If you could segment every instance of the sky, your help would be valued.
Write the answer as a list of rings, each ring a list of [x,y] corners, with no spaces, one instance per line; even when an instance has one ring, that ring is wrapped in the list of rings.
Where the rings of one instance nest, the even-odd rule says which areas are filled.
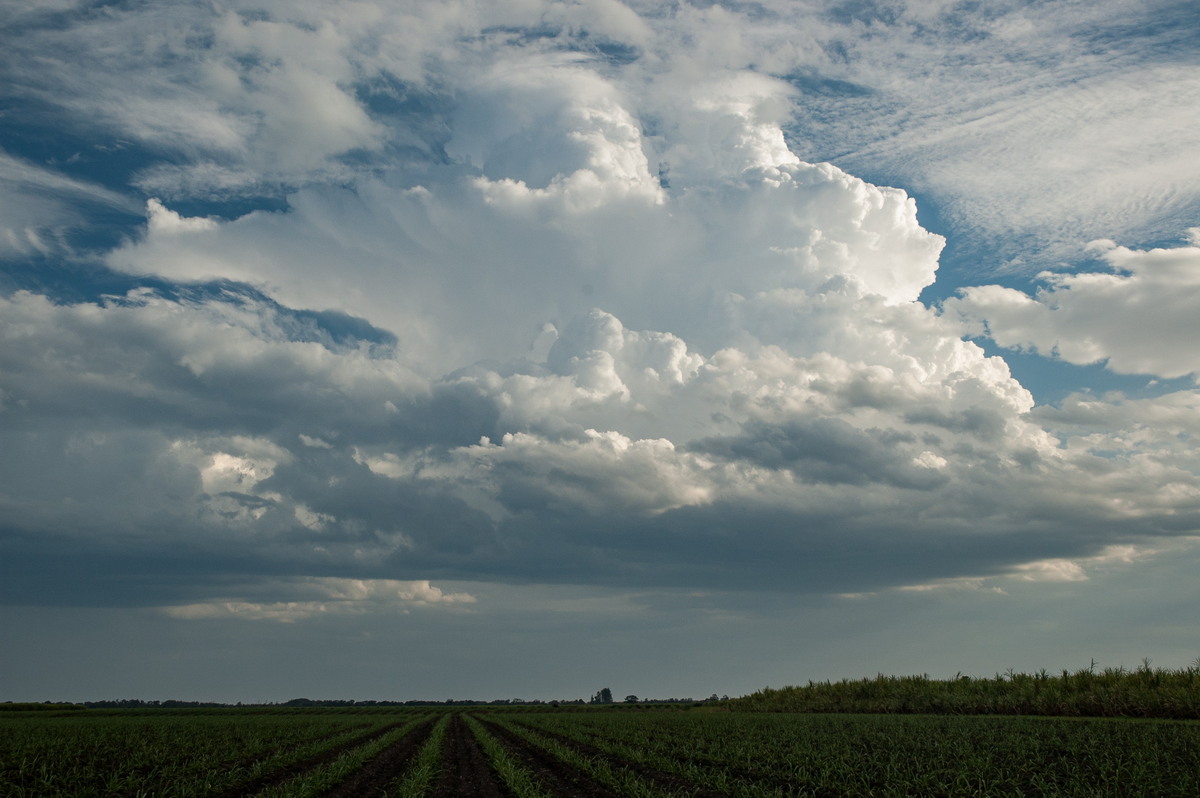
[[[616,696],[701,697],[881,673],[934,676],[1127,666],[1188,667],[1200,650],[1200,6],[1163,0],[742,2],[575,0],[93,2],[9,0],[0,7],[0,542],[0,700],[576,699],[610,686]]]

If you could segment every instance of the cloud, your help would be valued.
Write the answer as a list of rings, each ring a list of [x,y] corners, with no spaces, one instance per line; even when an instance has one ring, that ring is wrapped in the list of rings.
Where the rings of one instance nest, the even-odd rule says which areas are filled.
[[[9,473],[7,504],[27,554],[67,533],[88,551],[108,548],[113,528],[151,560],[167,560],[171,538],[266,574],[285,565],[316,578],[509,580],[850,592],[1013,571],[1027,562],[1077,561],[1110,546],[1180,534],[1198,517],[1194,482],[1170,441],[1058,437],[1071,420],[1031,415],[1033,401],[1001,361],[961,338],[958,320],[914,301],[940,243],[919,229],[902,194],[874,189],[831,168],[787,163],[774,171],[747,170],[716,188],[674,185],[661,202],[622,194],[580,210],[566,193],[547,197],[540,215],[477,194],[476,172],[432,170],[421,189],[372,179],[336,196],[376,199],[342,206],[352,229],[329,222],[330,193],[306,190],[282,213],[256,213],[235,221],[190,219],[153,204],[146,234],[113,257],[179,271],[168,276],[249,279],[255,268],[275,296],[334,297],[378,326],[401,322],[393,339],[344,315],[309,316],[246,286],[220,282],[171,295],[146,289],[96,303],[60,304],[23,292],[5,300],[5,409],[22,473]],[[234,598],[200,569],[156,599],[185,613],[291,617],[319,612],[322,600]],[[526,258],[467,272],[466,255],[484,242],[429,235],[418,246],[404,234],[429,218],[452,230],[494,229],[493,251],[525,241]],[[45,475],[55,462],[74,486],[96,485],[67,506]],[[722,248],[709,253],[681,233],[720,226]],[[802,255],[780,252],[776,241],[837,241]],[[605,288],[587,295],[560,277],[564,271]],[[657,317],[663,327],[629,327],[621,317]],[[621,241],[609,231],[632,217],[640,223]],[[349,251],[332,273],[320,254]],[[370,292],[335,291],[350,276]],[[527,245],[550,238],[554,259]],[[711,316],[684,313],[698,297]],[[394,271],[378,270],[389,244]]]
[[[678,507],[707,503],[711,498],[708,480],[699,474],[709,465],[700,458],[676,455],[673,442],[663,439],[632,440],[616,431],[602,432],[585,430],[582,440],[550,441],[524,433],[506,434],[497,445],[485,440],[461,453],[472,460],[473,469],[484,471],[495,486],[498,500],[508,514],[547,510],[555,515],[581,511],[597,516],[615,507],[626,513],[654,515]]]
[[[35,164],[0,150],[0,237],[0,257],[43,255],[63,256],[73,254],[73,248],[69,240],[70,233],[82,224],[89,208],[113,209],[136,214],[139,210],[135,201],[120,193],[97,184],[67,176],[61,172]]]
[[[394,580],[363,580],[313,577],[270,583],[269,591],[299,597],[317,597],[277,601],[261,602],[230,599],[212,599],[199,603],[164,606],[159,610],[171,618],[187,620],[207,620],[230,619],[291,623],[318,616],[332,616],[367,613],[395,613],[408,614],[413,608],[442,607],[474,603],[477,598],[467,593],[446,593],[425,580],[407,582]],[[252,589],[257,593],[267,592],[267,588],[259,584]]]
[[[1000,242],[1028,230],[1052,244],[1052,257],[1065,257],[1074,243],[1098,235],[1119,234],[1144,240],[1172,234],[1163,222],[1181,222],[1193,216],[1197,198],[1190,185],[1191,166],[1185,153],[1197,144],[1187,109],[1200,90],[1191,68],[1174,64],[1135,65],[1126,74],[1085,77],[1083,85],[1047,87],[1033,97],[1005,98],[964,126],[967,130],[942,145],[937,162],[928,164],[920,182],[953,197],[949,204],[958,218],[986,227]],[[1156,119],[1150,138],[1133,119]],[[1090,153],[1085,165],[1075,153]],[[916,149],[920,133],[913,136],[911,146]]]
[[[1003,347],[1028,349],[1081,365],[1103,361],[1107,368],[1119,373],[1138,373],[1170,378],[1200,375],[1200,361],[1191,343],[1195,330],[1195,310],[1200,301],[1200,227],[1189,232],[1194,245],[1141,251],[1118,246],[1110,241],[1096,241],[1089,247],[1112,271],[1063,274],[1044,272],[1038,278],[1046,285],[1032,297],[1018,290],[996,286],[961,288],[960,297],[944,302],[947,312],[960,314],[973,334],[987,335]]]
[[[592,210],[624,198],[639,198],[650,205],[661,202],[661,188],[651,173],[637,122],[623,106],[614,86],[593,73],[552,57],[543,63],[525,61],[495,64],[487,75],[467,89],[455,121],[455,134],[445,145],[449,156],[479,166],[483,174],[474,181],[485,202],[509,207],[518,212],[543,208],[545,213],[557,213],[560,206],[568,212]]]
[[[729,439],[712,439],[698,442],[696,446],[701,451],[731,459],[742,459],[773,469],[786,468],[802,482],[863,485],[880,482],[906,488],[929,489],[944,483],[946,478],[941,472],[946,459],[927,450],[912,457],[902,444],[913,443],[915,435],[877,430],[860,430],[839,419],[818,418],[810,420],[771,425],[756,422],[748,423],[740,436]]]
[[[5,555],[30,566],[7,587],[20,602],[132,602],[189,617],[295,618],[431,601],[427,579],[847,594],[964,579],[1065,578],[1113,546],[1137,546],[1190,534],[1200,520],[1187,391],[1143,406],[1112,395],[1039,408],[1002,360],[962,336],[987,329],[999,344],[1057,349],[1064,358],[1169,376],[1194,372],[1188,342],[1194,250],[1105,250],[1114,273],[1052,275],[1038,297],[995,287],[971,288],[936,312],[919,299],[935,281],[945,239],[921,226],[912,196],[806,159],[794,126],[830,103],[878,103],[888,115],[964,96],[936,116],[935,158],[946,170],[982,147],[1009,155],[1021,132],[991,118],[1013,95],[972,96],[973,80],[1000,91],[967,55],[974,30],[984,55],[1025,34],[1015,7],[985,18],[945,6],[855,6],[816,13],[787,4],[638,14],[618,2],[545,3],[505,9],[464,4],[273,5],[227,14],[190,6],[69,15],[58,28],[31,22],[21,52],[53,53],[42,76],[3,56],[20,95],[49,103],[87,132],[134,138],[150,154],[128,182],[154,190],[144,222],[105,255],[105,265],[135,287],[81,303],[23,291],[0,297],[0,463]],[[911,43],[916,61],[943,81],[936,99],[884,69]],[[279,194],[274,208],[219,215],[204,203],[227,192]],[[31,575],[66,545],[95,565],[52,584]],[[864,116],[867,138],[905,148],[919,123]],[[924,35],[952,39],[953,64],[935,64]],[[1085,116],[1106,132],[1117,123],[1103,103]],[[1024,48],[1004,78],[1031,70]],[[983,196],[977,172],[953,178]],[[1035,85],[1040,103],[1057,97],[1057,85]],[[992,232],[1022,216],[1007,205]],[[951,124],[982,112],[977,126]]]
[[[614,47],[639,48],[653,35],[639,15],[615,0],[585,2],[534,2],[515,7],[486,7],[470,2],[382,5],[369,3],[232,5],[216,9],[170,4],[150,9],[113,8],[96,15],[79,8],[27,9],[16,17],[23,33],[0,64],[11,77],[8,94],[61,110],[74,129],[83,124],[93,136],[98,129],[174,157],[145,167],[134,181],[160,196],[251,194],[319,180],[340,180],[361,172],[374,172],[370,159],[415,152],[436,157],[440,150],[438,123],[424,131],[411,103],[457,87],[444,83],[476,74],[481,59],[496,51],[550,50],[559,37],[583,41],[588,58]],[[548,44],[525,40],[518,30],[543,26]]]
[[[1136,241],[1160,241],[1192,221],[1197,205],[1194,168],[1187,155],[1198,144],[1189,113],[1199,88],[1188,41],[1198,24],[1194,7],[1175,1],[1136,7],[1116,0],[1078,9],[1051,3],[994,3],[984,10],[958,4],[902,3],[841,5],[805,20],[810,46],[779,43],[768,49],[784,62],[774,68],[797,84],[803,93],[790,133],[799,154],[809,158],[829,158],[853,173],[898,183],[933,199],[938,212],[970,259],[964,266],[973,273],[995,269],[1032,272],[1070,256],[1080,242],[1103,236]],[[774,10],[794,24],[813,12]]]
[[[186,218],[167,208],[158,199],[152,198],[147,201],[147,231],[165,237],[195,232],[214,230],[219,226],[214,219],[196,217]]]
[[[252,194],[326,181],[340,183],[399,164],[459,157],[487,106],[502,135],[491,158],[525,158],[520,147],[555,129],[528,107],[517,113],[534,126],[510,128],[515,117],[497,113],[523,76],[526,94],[542,86],[545,99],[587,89],[600,75],[649,139],[650,173],[694,181],[750,164],[832,160],[850,171],[931,193],[963,246],[987,256],[987,268],[1033,269],[1052,263],[1080,241],[1106,235],[1139,242],[1161,238],[1187,224],[1197,205],[1192,158],[1198,136],[1190,116],[1198,88],[1185,39],[1197,22],[1190,3],[1164,1],[1134,8],[1122,0],[1091,4],[1086,10],[1049,3],[1004,2],[982,9],[950,3],[914,2],[817,6],[781,2],[701,7],[544,0],[504,6],[449,3],[236,4],[218,9],[181,4],[109,9],[102,16],[75,8],[14,10],[21,31],[3,61],[10,96],[60,110],[54,122],[87,136],[98,130],[172,156],[143,165],[135,183],[163,198]],[[591,103],[593,135],[630,124]],[[586,169],[562,173],[584,195],[619,185],[603,181],[585,187]],[[530,173],[508,166],[506,178],[546,190]],[[553,164],[566,142],[538,149]],[[575,86],[547,89],[573,70]],[[572,133],[585,146],[585,124]]]
[[[338,25],[298,8],[276,20],[253,14],[174,6],[139,12],[119,8],[98,16],[75,10],[64,15],[69,25],[48,28],[34,24],[5,64],[8,73],[22,77],[12,93],[63,107],[74,118],[91,118],[91,124],[152,147],[178,152],[205,170],[205,164],[243,166],[241,182],[251,186],[260,181],[296,180],[314,167],[329,174],[338,171],[337,158],[350,150],[375,148],[383,129],[369,117],[352,90],[356,76],[344,30],[357,31],[371,22],[348,7]],[[35,72],[20,60],[36,53],[39,67]],[[96,46],[123,41],[127,46]]]
[[[1182,539],[1172,543],[1158,546],[1109,545],[1095,555],[1073,559],[1053,558],[1016,564],[1004,573],[992,576],[964,577],[937,580],[929,583],[902,586],[895,589],[902,592],[979,591],[1007,595],[1019,591],[1022,583],[1072,583],[1090,581],[1093,573],[1102,575],[1137,562],[1150,561],[1169,551],[1186,551],[1190,549],[1190,541]]]
[[[267,287],[276,299],[294,307],[327,307],[367,319],[396,333],[414,367],[444,372],[447,364],[467,365],[481,359],[507,359],[530,348],[547,323],[559,329],[595,307],[681,337],[700,350],[715,351],[731,341],[819,335],[796,311],[801,304],[833,305],[839,295],[877,295],[893,306],[910,302],[933,280],[942,240],[917,225],[915,204],[901,190],[876,188],[827,165],[786,164],[772,170],[737,173],[716,189],[673,183],[671,200],[662,198],[656,183],[632,182],[628,172],[596,172],[588,149],[544,188],[532,188],[512,178],[487,178],[460,166],[431,168],[363,181],[348,189],[312,188],[293,195],[288,213],[257,212],[205,231],[192,219],[186,238],[150,225],[143,237],[113,251],[107,262],[119,271],[182,280],[232,279]]]

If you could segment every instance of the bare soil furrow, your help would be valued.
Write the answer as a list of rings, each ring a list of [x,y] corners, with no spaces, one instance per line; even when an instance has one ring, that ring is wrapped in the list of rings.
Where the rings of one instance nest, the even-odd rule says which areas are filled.
[[[418,752],[434,726],[435,720],[431,719],[415,728],[367,763],[347,780],[325,793],[325,798],[354,798],[358,796],[379,796],[386,795],[389,787],[394,781],[402,776]]]
[[[454,715],[447,730],[441,765],[441,775],[434,786],[433,798],[507,798],[489,764],[486,756],[460,716]]]

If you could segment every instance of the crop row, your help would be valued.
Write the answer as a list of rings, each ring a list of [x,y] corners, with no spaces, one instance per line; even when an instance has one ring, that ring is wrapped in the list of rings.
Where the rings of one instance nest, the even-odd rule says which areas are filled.
[[[774,714],[707,711],[653,712],[592,711],[532,712],[399,710],[370,716],[228,714],[183,716],[138,715],[0,718],[0,797],[60,795],[335,797],[370,794],[415,798],[473,795],[524,798],[559,796],[747,798],[798,796],[1085,796],[1200,796],[1200,724],[1192,722],[1014,717]]]
[[[425,719],[429,713],[370,717],[326,715],[254,715],[235,713],[190,716],[158,715],[152,711],[139,714],[57,717],[0,717],[0,796],[71,795],[83,796],[150,795],[171,797],[244,795],[269,790],[292,779],[358,757],[370,757],[374,747],[384,746]]]
[[[1200,724],[1190,722],[1031,718],[858,715],[769,715],[738,713],[609,713],[511,715],[501,722],[544,740],[650,772],[668,774],[699,789],[734,796],[866,795],[933,795],[1200,796]]]

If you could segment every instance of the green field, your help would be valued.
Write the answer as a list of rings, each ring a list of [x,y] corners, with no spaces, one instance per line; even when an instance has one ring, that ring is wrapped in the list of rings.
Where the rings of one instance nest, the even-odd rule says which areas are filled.
[[[961,716],[742,712],[707,703],[697,707],[546,707],[232,708],[0,712],[0,796],[322,796],[326,795],[469,796],[1200,796],[1200,724],[1196,721],[965,715]]]

